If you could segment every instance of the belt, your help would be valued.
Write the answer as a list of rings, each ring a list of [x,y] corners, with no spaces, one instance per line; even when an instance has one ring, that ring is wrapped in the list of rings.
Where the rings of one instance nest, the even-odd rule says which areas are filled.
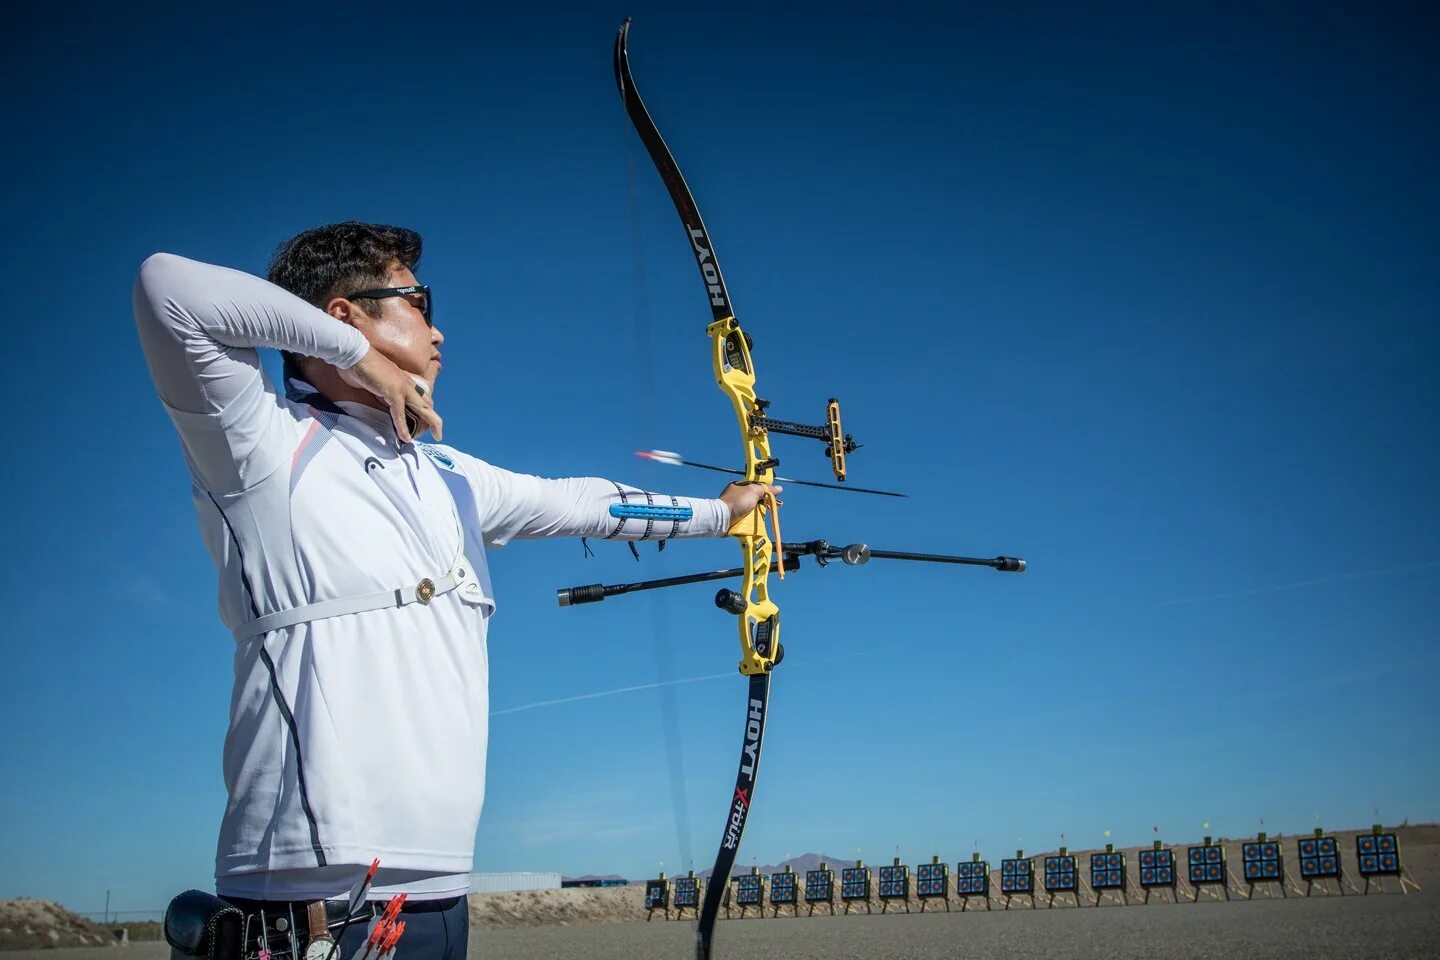
[[[306,920],[309,901],[276,901],[226,897],[224,900],[254,918],[253,923],[258,923],[260,911],[264,911],[267,927],[275,934],[287,934],[292,922],[297,925],[296,934],[303,938],[307,933]],[[401,910],[402,914],[428,913],[450,909],[466,897],[455,896],[439,899],[407,900]],[[325,900],[326,925],[337,930],[347,919],[348,900]],[[388,902],[388,898],[384,900],[370,900],[359,908],[354,918],[355,923],[365,922],[380,916]],[[277,921],[284,922],[277,927]]]
[[[262,912],[264,916],[266,934],[271,937],[288,938],[293,935],[301,940],[308,940],[307,911],[309,901],[275,901],[228,897],[226,901],[245,913],[247,918],[246,926],[251,936],[259,937],[258,925]],[[349,916],[349,900],[325,900],[326,926],[333,932],[343,925]],[[384,910],[384,902],[368,901],[357,910],[353,923],[367,922],[378,916]]]

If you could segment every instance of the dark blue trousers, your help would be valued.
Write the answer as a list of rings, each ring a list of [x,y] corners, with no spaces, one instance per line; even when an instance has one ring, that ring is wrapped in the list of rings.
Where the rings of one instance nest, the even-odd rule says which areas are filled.
[[[399,919],[405,923],[405,931],[395,949],[395,960],[466,960],[468,943],[468,905],[466,896],[426,901],[407,901],[402,908]],[[361,923],[356,922],[342,937],[338,954],[339,960],[349,960],[357,955],[370,931],[371,922]]]
[[[395,949],[395,960],[466,960],[468,944],[468,904],[465,896],[437,900],[407,901],[404,905],[398,918],[405,923],[405,930]],[[289,904],[278,901],[261,901],[227,898],[232,903],[256,918],[263,909],[272,928],[275,918],[293,915],[303,931],[306,916],[304,903]],[[356,957],[369,935],[375,920],[353,922],[341,937],[335,960],[351,960]],[[272,932],[271,936],[281,942],[285,939]],[[252,940],[258,933],[258,924],[252,934]]]

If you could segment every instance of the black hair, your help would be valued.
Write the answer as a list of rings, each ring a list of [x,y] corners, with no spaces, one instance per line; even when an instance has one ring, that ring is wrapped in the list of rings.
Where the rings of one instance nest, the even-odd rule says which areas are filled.
[[[422,251],[422,239],[416,231],[394,226],[348,221],[313,228],[302,232],[280,244],[272,257],[267,274],[269,280],[315,306],[322,307],[332,298],[365,289],[386,286],[391,266],[397,263],[413,272],[419,263]],[[367,315],[377,306],[371,301],[361,300],[356,303]],[[285,353],[287,371],[294,371],[298,357]]]

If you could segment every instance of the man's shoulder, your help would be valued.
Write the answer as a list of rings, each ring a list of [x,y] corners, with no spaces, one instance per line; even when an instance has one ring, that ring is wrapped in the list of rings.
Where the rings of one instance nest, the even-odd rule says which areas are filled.
[[[522,475],[514,473],[447,444],[419,441],[415,441],[415,447],[440,470],[468,477],[471,483],[483,488],[506,483]]]

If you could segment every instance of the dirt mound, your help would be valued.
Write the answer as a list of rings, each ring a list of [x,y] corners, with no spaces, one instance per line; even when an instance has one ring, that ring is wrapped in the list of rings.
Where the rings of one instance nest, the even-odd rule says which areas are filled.
[[[0,950],[7,950],[85,946],[98,946],[114,942],[116,935],[110,927],[85,919],[50,901],[26,898],[0,901]]]
[[[596,923],[618,923],[644,918],[644,890],[642,884],[624,887],[553,889],[498,893],[474,894],[469,895],[470,922],[479,927],[503,928]]]

